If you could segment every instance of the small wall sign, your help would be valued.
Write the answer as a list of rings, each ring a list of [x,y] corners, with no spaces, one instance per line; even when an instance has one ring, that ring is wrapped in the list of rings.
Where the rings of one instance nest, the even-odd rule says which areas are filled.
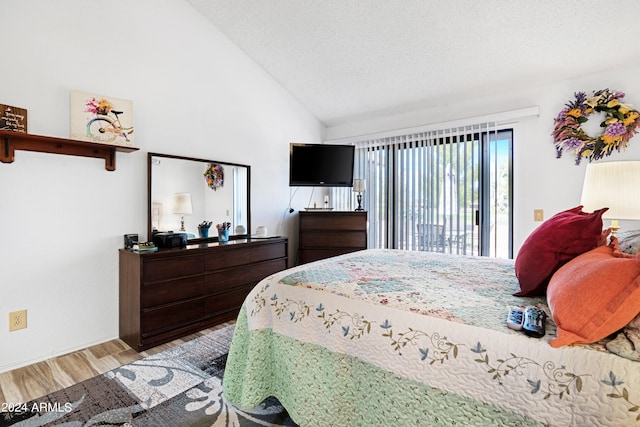
[[[0,104],[0,130],[9,130],[23,133],[27,133],[27,110],[25,109],[2,104]]]

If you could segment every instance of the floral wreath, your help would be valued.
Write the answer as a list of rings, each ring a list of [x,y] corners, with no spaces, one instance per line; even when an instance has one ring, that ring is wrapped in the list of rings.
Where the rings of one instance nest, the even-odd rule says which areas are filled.
[[[582,158],[588,158],[590,162],[610,155],[614,149],[619,152],[627,146],[631,137],[637,133],[640,125],[640,113],[629,104],[623,103],[624,92],[605,89],[594,92],[592,98],[588,98],[584,92],[578,92],[574,94],[575,98],[574,102],[570,101],[554,120],[554,128],[553,135],[558,159],[564,150],[572,152],[576,157],[575,164],[579,165]],[[598,137],[591,137],[582,129],[582,125],[588,121],[588,116],[595,112],[605,112],[605,120],[599,125],[604,130]]]
[[[223,186],[224,182],[224,168],[220,165],[211,163],[208,166],[203,175],[204,175],[206,182],[209,187],[215,191],[218,188]]]

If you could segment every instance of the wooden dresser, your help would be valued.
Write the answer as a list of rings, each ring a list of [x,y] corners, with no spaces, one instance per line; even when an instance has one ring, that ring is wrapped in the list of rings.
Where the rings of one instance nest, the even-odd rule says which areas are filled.
[[[367,248],[367,211],[299,211],[299,263],[302,264]]]
[[[168,249],[155,252],[138,253],[130,250],[120,249],[119,256],[120,269],[119,286],[119,337],[138,352],[223,322],[235,319],[246,296],[257,282],[269,275],[287,268],[287,251],[288,241],[285,237],[269,239],[233,240],[226,244],[212,243],[188,246],[183,249]]]

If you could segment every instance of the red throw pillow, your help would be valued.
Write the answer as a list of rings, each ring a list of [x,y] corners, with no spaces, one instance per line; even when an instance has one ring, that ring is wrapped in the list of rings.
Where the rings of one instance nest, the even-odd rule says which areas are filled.
[[[640,311],[640,259],[629,255],[621,256],[616,246],[617,242],[614,237],[610,246],[601,246],[577,257],[559,269],[550,280],[547,291],[548,304],[557,327],[557,338],[549,342],[552,347],[583,343],[592,343],[606,337],[627,325]]]
[[[520,286],[520,291],[513,295],[518,296],[542,296],[546,294],[546,289],[550,278],[557,269],[575,257],[599,246],[603,227],[601,215],[609,209],[605,208],[589,213],[582,212],[582,206],[577,207],[558,213],[539,226],[525,241],[516,257],[515,270]]]

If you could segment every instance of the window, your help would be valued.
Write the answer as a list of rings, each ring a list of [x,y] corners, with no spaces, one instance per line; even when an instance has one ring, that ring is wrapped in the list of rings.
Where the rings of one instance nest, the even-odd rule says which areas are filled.
[[[355,178],[365,178],[364,208],[369,211],[369,247],[433,251],[456,254],[479,255],[512,258],[512,156],[513,134],[511,129],[497,130],[495,125],[483,124],[364,142],[356,144]],[[333,196],[353,203],[354,196],[349,192],[336,189]]]

